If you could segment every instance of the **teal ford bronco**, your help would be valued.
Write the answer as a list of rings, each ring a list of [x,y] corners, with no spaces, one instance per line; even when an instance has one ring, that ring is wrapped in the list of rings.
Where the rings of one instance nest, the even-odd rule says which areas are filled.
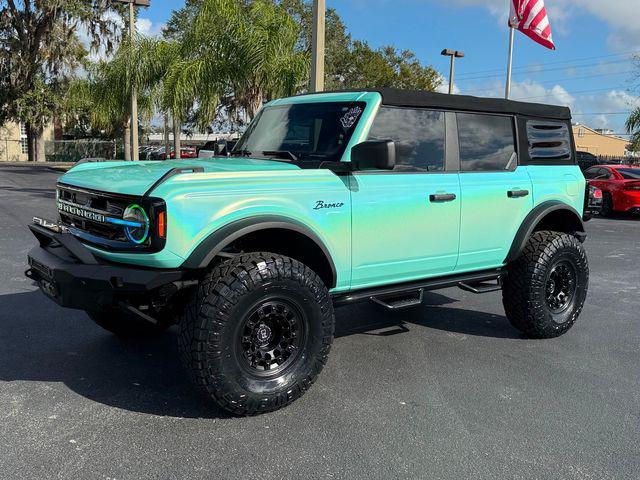
[[[37,282],[43,292],[62,306],[85,310],[96,323],[119,336],[154,335],[177,323],[181,358],[196,384],[221,407],[240,416],[271,411],[291,403],[311,386],[327,361],[334,330],[334,307],[371,300],[392,311],[421,304],[423,291],[454,286],[476,293],[501,290],[506,316],[513,326],[531,338],[553,338],[566,332],[575,322],[586,298],[589,270],[584,248],[585,181],[576,162],[569,109],[563,107],[424,92],[371,90],[304,95],[272,101],[261,110],[229,156],[179,161],[81,163],[60,178],[57,187],[58,220],[35,219],[30,228],[40,243],[29,254],[27,276]]]

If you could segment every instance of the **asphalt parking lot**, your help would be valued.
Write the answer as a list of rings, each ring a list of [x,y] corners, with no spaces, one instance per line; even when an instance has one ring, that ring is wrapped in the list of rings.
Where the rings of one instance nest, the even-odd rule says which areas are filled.
[[[427,295],[425,307],[391,315],[367,304],[337,310],[337,335],[329,362],[316,385],[305,396],[286,409],[260,417],[230,418],[210,405],[191,387],[178,362],[174,330],[156,340],[122,342],[93,324],[84,313],[59,308],[41,294],[23,275],[26,253],[36,242],[25,227],[34,214],[55,218],[54,187],[58,173],[40,168],[0,167],[0,478],[81,479],[281,478],[570,479],[637,479],[640,475],[640,221],[627,218],[596,219],[588,223],[587,247],[591,269],[590,294],[578,323],[566,336],[552,340],[527,340],[510,327],[503,313],[499,293],[475,295],[453,288]]]

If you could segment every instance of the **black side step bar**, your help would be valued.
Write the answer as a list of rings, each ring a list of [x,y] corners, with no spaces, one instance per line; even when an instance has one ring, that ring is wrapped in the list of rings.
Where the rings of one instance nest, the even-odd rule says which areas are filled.
[[[473,284],[468,283],[464,282],[459,282],[458,287],[463,290],[476,294],[486,293],[501,290],[502,288],[502,278],[501,276],[497,278],[497,283],[478,282]]]
[[[403,295],[399,295],[383,297],[371,297],[371,301],[382,306],[388,310],[395,311],[416,306],[422,304],[423,300],[424,289],[420,289],[412,292],[407,292]]]
[[[506,273],[503,269],[493,269],[477,272],[451,275],[435,278],[371,288],[362,289],[349,292],[341,292],[333,295],[333,302],[336,307],[373,299],[383,297],[391,297],[410,294],[419,290],[434,290],[451,287],[460,286],[461,283],[477,289],[479,283],[485,282],[496,281]],[[491,287],[497,287],[496,285],[491,285]]]

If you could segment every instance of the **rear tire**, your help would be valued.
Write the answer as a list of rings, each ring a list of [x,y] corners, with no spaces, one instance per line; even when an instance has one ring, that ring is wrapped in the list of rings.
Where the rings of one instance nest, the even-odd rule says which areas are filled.
[[[145,338],[158,336],[165,332],[173,323],[172,319],[167,317],[161,317],[157,319],[158,323],[154,324],[141,319],[130,313],[120,309],[114,308],[97,311],[88,311],[87,314],[97,325],[121,338]]]
[[[334,310],[328,290],[319,277],[305,265],[291,258],[269,253],[252,253],[238,256],[213,268],[200,283],[179,324],[179,347],[183,363],[194,381],[219,407],[237,415],[252,415],[276,410],[289,404],[302,395],[314,382],[326,363],[334,333]]]
[[[613,199],[611,193],[607,192],[603,192],[603,201],[601,211],[601,215],[605,217],[611,217],[614,212],[613,203]]]
[[[552,338],[562,335],[572,327],[581,312],[587,294],[589,273],[585,249],[575,236],[569,234],[549,231],[539,231],[533,233],[519,258],[508,266],[508,273],[503,285],[503,303],[507,317],[513,326],[528,336],[534,338]]]

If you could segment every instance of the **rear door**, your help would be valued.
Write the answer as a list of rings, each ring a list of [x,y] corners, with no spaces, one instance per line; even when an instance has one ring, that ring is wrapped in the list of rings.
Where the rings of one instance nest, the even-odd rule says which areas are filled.
[[[525,166],[518,166],[517,157],[515,118],[511,116],[468,113],[457,113],[461,194],[461,221],[459,257],[456,271],[465,271],[496,267],[503,263],[518,229],[533,206],[532,183]]]

